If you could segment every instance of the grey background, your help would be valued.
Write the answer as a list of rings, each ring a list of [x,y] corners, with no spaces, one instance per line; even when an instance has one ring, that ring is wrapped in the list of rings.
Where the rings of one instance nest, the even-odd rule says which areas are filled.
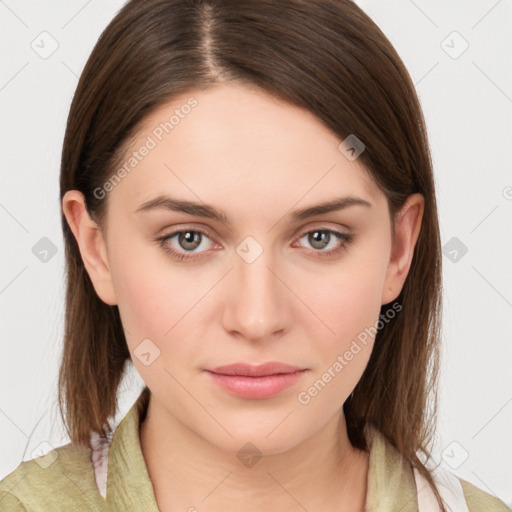
[[[466,480],[512,504],[512,386],[510,368],[512,360],[512,236],[512,165],[510,159],[512,127],[512,0],[453,1],[363,0],[357,2],[388,36],[405,63],[415,83],[426,117],[435,169],[444,257],[444,339],[438,438],[435,459]],[[3,126],[0,138],[0,165],[2,184],[0,191],[1,251],[0,298],[2,315],[0,373],[0,479],[15,469],[21,460],[27,460],[68,442],[58,415],[56,385],[63,330],[63,253],[58,185],[59,163],[66,117],[78,77],[96,40],[124,2],[118,1],[7,1],[0,2],[0,42],[3,52],[0,74],[0,114]],[[125,414],[142,387],[140,376],[132,369],[123,380],[118,420]]]

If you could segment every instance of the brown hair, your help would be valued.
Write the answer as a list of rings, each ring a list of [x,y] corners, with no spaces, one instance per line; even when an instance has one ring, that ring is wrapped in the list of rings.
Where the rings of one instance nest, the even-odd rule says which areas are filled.
[[[131,0],[119,11],[100,37],[83,70],[71,106],[63,146],[60,181],[61,200],[67,190],[76,189],[84,194],[89,215],[100,224],[105,221],[108,201],[93,192],[110,178],[147,115],[177,94],[231,81],[255,86],[275,96],[311,112],[342,139],[354,133],[366,146],[359,158],[387,198],[392,220],[410,194],[420,192],[425,200],[423,220],[408,277],[396,302],[403,306],[396,318],[378,331],[372,355],[359,383],[344,406],[349,437],[354,446],[367,450],[366,426],[374,426],[425,476],[443,505],[429,472],[418,456],[419,449],[427,457],[435,426],[441,316],[441,250],[433,172],[424,118],[411,78],[394,48],[378,27],[359,7],[349,0]],[[66,251],[67,281],[64,345],[59,377],[59,405],[71,442],[87,446],[91,430],[104,435],[112,429],[107,422],[116,412],[118,387],[125,364],[130,358],[117,306],[107,305],[96,295],[70,228],[62,215]]]

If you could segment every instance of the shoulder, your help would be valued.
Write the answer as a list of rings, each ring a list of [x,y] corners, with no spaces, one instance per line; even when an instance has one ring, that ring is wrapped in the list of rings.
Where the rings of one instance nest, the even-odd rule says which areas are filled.
[[[445,507],[449,510],[465,512],[512,512],[512,509],[506,505],[499,499],[463,479],[444,467],[437,467],[431,474],[437,489],[443,500]],[[439,509],[434,495],[429,486],[416,470],[414,469],[418,492],[419,512],[435,510]]]
[[[70,443],[54,449],[47,454],[28,461],[21,462],[17,468],[0,481],[0,510],[17,511],[79,510],[102,510],[103,501],[97,490],[91,459],[91,450],[84,447],[76,447]]]
[[[503,501],[479,488],[471,483],[459,477],[457,477],[461,485],[468,508],[470,512],[512,512],[512,508],[506,505]]]
[[[439,509],[435,496],[427,482],[416,468],[411,468],[401,455],[380,431],[373,428],[369,430],[370,448],[370,462],[368,478],[368,492],[367,499],[369,510],[382,511],[381,503],[391,501],[392,505],[387,508],[393,510],[431,512]],[[452,511],[483,512],[512,512],[512,508],[499,499],[465,480],[446,468],[439,466],[430,471],[435,484],[445,503]],[[417,508],[412,504],[417,501]]]

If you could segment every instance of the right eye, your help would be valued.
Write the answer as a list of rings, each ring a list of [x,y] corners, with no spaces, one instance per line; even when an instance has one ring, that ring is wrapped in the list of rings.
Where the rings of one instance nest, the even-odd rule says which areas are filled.
[[[186,259],[194,259],[204,257],[195,255],[195,253],[200,253],[207,252],[199,250],[203,244],[204,238],[210,240],[209,236],[205,231],[194,229],[181,229],[157,238],[164,251],[180,261]],[[172,242],[176,237],[174,245]]]

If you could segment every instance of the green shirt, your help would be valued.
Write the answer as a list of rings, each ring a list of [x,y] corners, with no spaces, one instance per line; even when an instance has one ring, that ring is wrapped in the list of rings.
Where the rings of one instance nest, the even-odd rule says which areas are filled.
[[[132,511],[155,512],[159,511],[141,448],[139,433],[139,425],[145,414],[149,395],[143,392],[115,430],[108,452],[108,467],[105,499],[100,493],[91,459],[92,449],[74,447],[71,443],[57,448],[45,455],[29,461],[24,461],[11,473],[0,482],[0,511],[42,511]],[[366,510],[370,512],[419,512],[415,480],[411,468],[401,457],[395,448],[377,431],[373,429],[371,441]],[[503,512],[512,510],[501,501],[464,480],[459,479],[469,512]],[[199,503],[196,509],[201,510]]]

